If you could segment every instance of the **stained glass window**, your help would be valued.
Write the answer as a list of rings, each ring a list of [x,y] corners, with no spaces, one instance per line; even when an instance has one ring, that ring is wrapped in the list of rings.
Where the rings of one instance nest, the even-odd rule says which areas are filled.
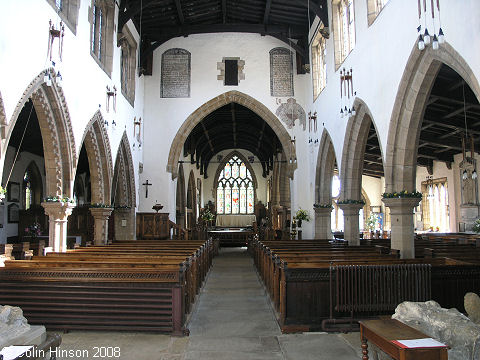
[[[237,156],[233,156],[225,165],[220,174],[218,179],[217,196],[217,214],[254,214],[254,209],[255,195],[252,175],[243,161]]]

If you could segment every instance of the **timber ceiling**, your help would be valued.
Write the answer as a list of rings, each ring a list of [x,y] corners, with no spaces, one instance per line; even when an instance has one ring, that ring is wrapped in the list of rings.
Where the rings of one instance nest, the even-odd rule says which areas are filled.
[[[201,122],[197,124],[188,137],[184,145],[184,157],[190,155],[191,163],[196,163],[201,173],[205,178],[208,177],[206,170],[210,162],[217,162],[215,155],[224,150],[231,149],[244,149],[249,151],[255,155],[261,162],[263,170],[263,176],[267,176],[272,169],[275,155],[282,150],[282,146],[276,134],[264,120],[251,110],[241,105],[234,103],[230,103],[214,111],[205,117]]]
[[[434,160],[443,161],[449,167],[453,161],[453,156],[462,152],[462,140],[468,129],[468,138],[473,134],[476,151],[480,150],[480,105],[471,89],[455,71],[446,65],[442,65],[432,88],[427,104],[421,128],[417,159],[418,165],[431,167]],[[463,89],[465,93],[465,107],[463,97]],[[466,148],[469,150],[469,141]],[[466,126],[465,123],[465,113],[466,115]]]
[[[119,9],[118,32],[122,30],[124,25],[131,19],[142,37],[142,66],[148,75],[148,58],[156,48],[172,38],[204,33],[235,32],[257,33],[263,35],[269,35],[279,39],[292,46],[304,61],[308,64],[308,29],[317,14],[326,28],[325,35],[328,36],[328,23],[327,0],[120,0]],[[310,21],[307,20],[310,11]]]
[[[24,106],[19,115],[9,141],[8,146],[14,147],[16,151],[20,145],[20,153],[25,151],[43,157],[44,155],[42,138],[37,116],[35,109],[33,108],[33,104],[30,99]]]
[[[438,73],[427,102],[421,128],[417,158],[417,165],[428,167],[431,174],[434,160],[444,162],[450,167],[455,155],[462,152],[462,140],[468,129],[468,137],[473,136],[476,151],[480,150],[480,105],[471,89],[455,71],[446,65],[442,65]],[[381,152],[374,126],[371,124],[365,152],[363,174],[376,177],[383,177],[383,168]],[[470,149],[470,140],[468,140],[466,147],[467,153]],[[465,108],[463,98],[463,87],[465,91]],[[467,121],[465,126],[465,113]]]

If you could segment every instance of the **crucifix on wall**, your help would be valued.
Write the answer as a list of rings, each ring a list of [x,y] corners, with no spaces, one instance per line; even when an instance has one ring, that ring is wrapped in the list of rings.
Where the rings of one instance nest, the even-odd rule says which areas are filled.
[[[148,198],[148,186],[154,185],[148,182],[150,181],[146,180],[146,182],[141,185],[145,186],[145,192],[146,190],[145,197]]]

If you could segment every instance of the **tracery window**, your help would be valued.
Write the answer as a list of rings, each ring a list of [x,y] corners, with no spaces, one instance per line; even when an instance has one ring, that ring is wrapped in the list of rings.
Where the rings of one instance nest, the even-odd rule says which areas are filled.
[[[132,106],[134,105],[135,95],[135,80],[136,60],[136,56],[137,44],[132,35],[125,25],[122,31],[122,37],[118,44],[121,46],[121,87],[122,93]]]
[[[313,82],[314,102],[319,95],[326,85],[326,42],[320,31],[318,31],[312,43],[312,61],[313,69],[312,73],[313,77]]]
[[[33,192],[31,183],[30,178],[31,177],[28,170],[27,170],[24,175],[23,183],[24,187],[25,208],[25,210],[29,210],[33,203]]]
[[[239,157],[234,155],[225,165],[218,178],[217,195],[217,214],[254,214],[254,209],[255,193],[252,175],[246,165]]]
[[[338,69],[345,59],[353,49],[355,46],[355,27],[354,4],[354,0],[333,0],[332,4],[333,6],[333,22],[335,46],[335,59],[336,69]]]
[[[374,22],[376,18],[383,8],[388,2],[390,0],[367,0],[368,16],[368,24],[369,26]]]

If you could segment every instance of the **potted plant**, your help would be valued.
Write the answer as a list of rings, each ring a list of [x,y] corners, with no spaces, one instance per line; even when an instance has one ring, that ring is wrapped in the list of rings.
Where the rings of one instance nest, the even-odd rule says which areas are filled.
[[[478,219],[476,219],[473,225],[472,230],[472,231],[476,233],[480,233],[480,218]]]
[[[39,237],[42,233],[41,227],[39,223],[38,222],[34,222],[34,223],[26,227],[24,231],[25,231],[25,235],[30,236],[32,240],[35,240],[38,235]]]
[[[300,208],[296,213],[295,217],[293,218],[297,220],[297,226],[300,227],[301,227],[302,223],[302,221],[307,221],[307,223],[310,219],[308,212],[305,210]]]

